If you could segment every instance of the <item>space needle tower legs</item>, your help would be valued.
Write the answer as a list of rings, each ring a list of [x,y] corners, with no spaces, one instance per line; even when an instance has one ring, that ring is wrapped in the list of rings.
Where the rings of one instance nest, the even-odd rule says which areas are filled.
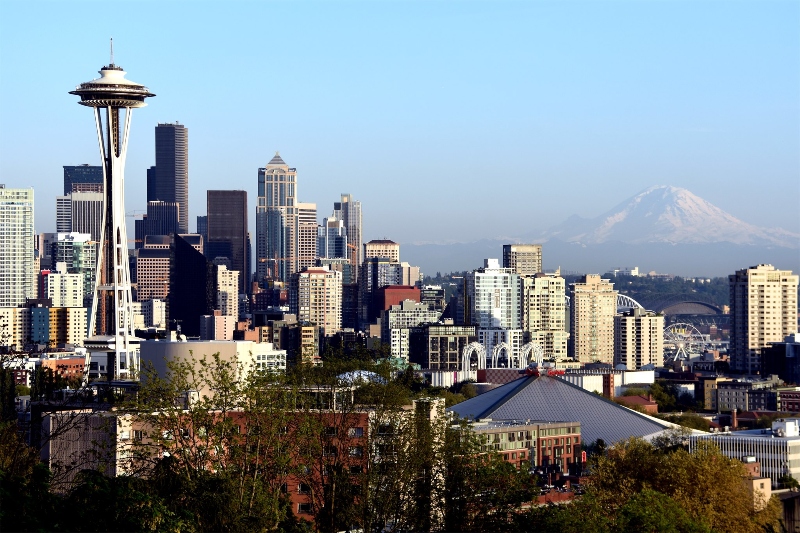
[[[132,304],[124,199],[124,170],[133,108],[145,106],[145,98],[155,96],[144,86],[125,79],[125,72],[113,63],[113,51],[111,63],[100,70],[100,78],[82,84],[69,93],[81,96],[80,104],[94,108],[95,120],[104,175],[104,203],[94,291],[89,319],[88,338],[85,343],[87,349],[84,382],[88,379],[89,365],[92,353],[107,353],[106,377],[109,381],[137,379],[139,364],[139,340],[133,335]]]

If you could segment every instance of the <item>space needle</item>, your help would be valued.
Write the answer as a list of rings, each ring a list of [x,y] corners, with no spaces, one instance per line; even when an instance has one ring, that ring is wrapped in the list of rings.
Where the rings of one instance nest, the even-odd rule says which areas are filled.
[[[124,198],[124,171],[133,108],[146,107],[145,99],[154,96],[145,86],[125,79],[126,71],[114,64],[112,40],[110,64],[101,68],[99,78],[81,84],[71,93],[80,97],[79,104],[93,108],[104,177],[104,201],[100,239],[95,276],[95,287],[89,319],[86,362],[84,370],[84,383],[88,380],[89,365],[92,354],[107,354],[106,373],[108,381],[137,379],[139,364],[139,341],[134,334],[132,315],[132,302]]]

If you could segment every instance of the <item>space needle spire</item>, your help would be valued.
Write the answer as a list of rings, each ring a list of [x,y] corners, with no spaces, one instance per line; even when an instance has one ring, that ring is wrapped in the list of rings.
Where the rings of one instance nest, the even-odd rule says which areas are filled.
[[[85,343],[87,350],[84,382],[88,379],[89,363],[92,353],[104,353],[108,356],[106,368],[108,381],[136,379],[139,366],[139,340],[134,336],[130,276],[124,200],[124,170],[133,108],[146,107],[145,99],[154,96],[145,86],[126,79],[123,69],[113,63],[113,38],[111,44],[111,63],[101,68],[99,78],[81,84],[69,93],[80,97],[80,104],[94,109],[96,127],[104,176],[104,204],[93,299],[89,319],[88,338]]]

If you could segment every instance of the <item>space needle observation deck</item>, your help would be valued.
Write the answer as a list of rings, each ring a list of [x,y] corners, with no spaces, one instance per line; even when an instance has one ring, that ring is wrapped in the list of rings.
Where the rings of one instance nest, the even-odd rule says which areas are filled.
[[[105,378],[109,381],[137,379],[139,364],[139,340],[134,336],[130,277],[124,199],[124,171],[132,113],[132,109],[146,106],[145,99],[155,96],[147,87],[126,79],[122,68],[114,64],[112,47],[111,63],[99,70],[100,78],[81,84],[71,93],[80,97],[79,104],[94,108],[95,121],[104,175],[104,203],[94,291],[89,317],[88,338],[84,343],[87,350],[84,382],[88,379],[91,360],[106,362]]]

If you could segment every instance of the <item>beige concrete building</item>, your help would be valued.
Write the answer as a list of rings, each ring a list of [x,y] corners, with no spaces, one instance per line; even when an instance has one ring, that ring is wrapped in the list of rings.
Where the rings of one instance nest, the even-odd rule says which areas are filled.
[[[13,351],[22,351],[30,336],[31,332],[31,316],[30,309],[21,307],[5,307],[0,309],[0,346],[7,347]]]
[[[55,270],[44,276],[44,297],[51,299],[53,307],[82,307],[84,303],[84,275],[81,273],[68,274],[66,263],[60,261],[56,266]]]
[[[390,263],[400,263],[400,245],[390,240],[382,239],[384,240],[372,240],[364,244],[364,260],[371,258],[388,258]]]
[[[588,274],[571,286],[570,333],[569,352],[572,357],[583,363],[594,362],[600,362],[612,364],[614,359],[614,318],[617,308],[616,304],[617,292],[613,287],[612,283],[596,274]]]
[[[503,267],[512,269],[516,274],[527,276],[531,276],[543,272],[542,263],[542,246],[537,244],[511,244],[503,246]]]
[[[142,302],[153,299],[166,300],[169,294],[169,283],[171,255],[170,250],[170,240],[168,236],[147,236],[143,247],[137,250],[136,263],[136,301]]]
[[[760,369],[761,350],[769,346],[770,342],[781,342],[786,337],[798,331],[797,324],[798,302],[797,298],[798,284],[798,276],[787,270],[777,270],[773,265],[762,264],[737,271],[729,277],[730,294],[731,330],[730,346],[732,369],[748,373],[758,373]]]
[[[298,215],[298,271],[315,266],[318,253],[317,240],[318,236],[317,207],[316,203],[297,203]]]
[[[309,322],[324,329],[324,335],[333,335],[341,331],[342,311],[342,272],[334,271],[320,267],[313,267],[293,275],[290,280],[289,299],[290,312],[296,315],[299,323]]]
[[[522,327],[529,335],[529,341],[538,344],[543,347],[545,358],[554,357],[558,359],[567,357],[567,346],[569,334],[566,330],[566,320],[565,281],[563,277],[539,273],[533,276],[523,276],[522,281],[523,286],[522,311]]]
[[[646,365],[663,366],[663,344],[664,316],[650,313],[640,308],[633,308],[630,312],[614,317],[614,334],[615,340],[614,365],[623,364],[630,370],[637,370]]]
[[[239,278],[239,272],[234,270],[228,270],[225,265],[217,265],[217,307],[220,311],[222,315],[238,319],[239,313],[238,282]]]

